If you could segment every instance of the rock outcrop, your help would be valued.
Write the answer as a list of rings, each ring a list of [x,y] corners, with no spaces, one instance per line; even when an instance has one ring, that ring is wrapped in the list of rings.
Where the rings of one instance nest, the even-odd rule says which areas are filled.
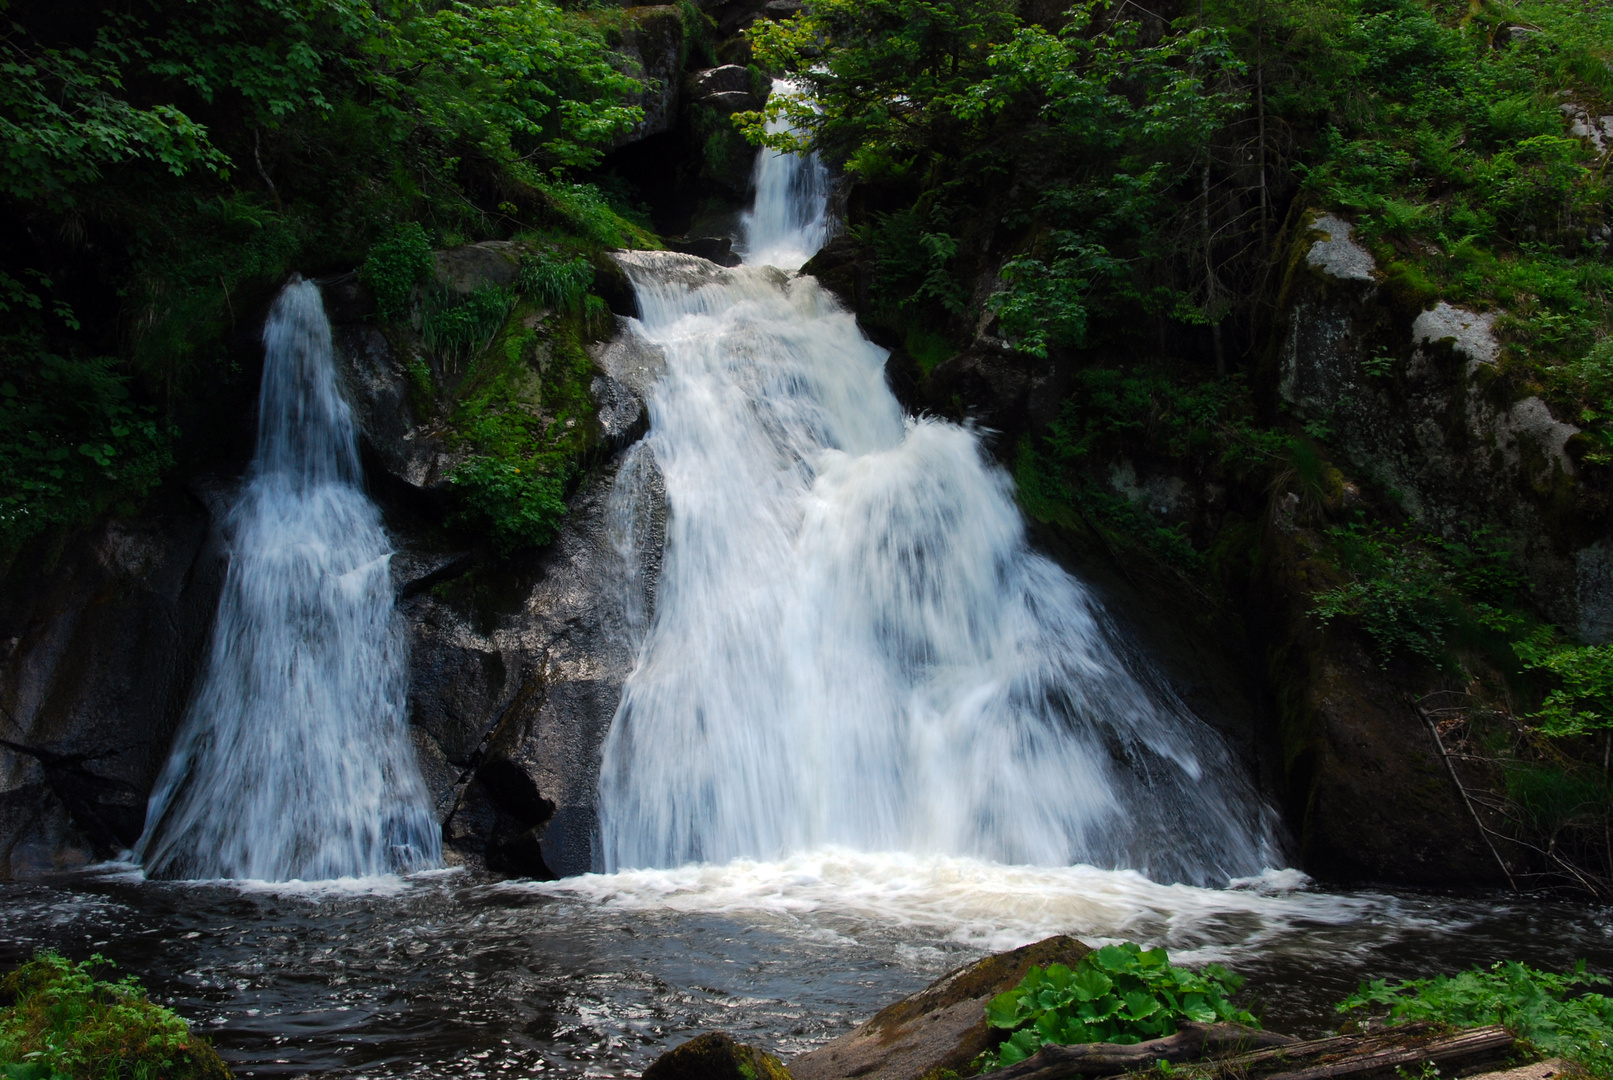
[[[1502,348],[1493,331],[1498,313],[1466,311],[1442,301],[1431,304],[1377,267],[1371,254],[1352,239],[1350,223],[1331,215],[1307,215],[1292,242],[1279,304],[1281,329],[1269,362],[1280,397],[1303,420],[1327,426],[1328,440],[1366,480],[1397,496],[1402,509],[1422,527],[1454,538],[1463,531],[1484,526],[1507,539],[1526,571],[1543,615],[1592,642],[1606,641],[1613,626],[1606,583],[1613,580],[1602,523],[1583,492],[1575,459],[1577,427],[1553,416],[1542,398],[1518,392],[1498,368]]]
[[[35,875],[112,857],[136,841],[143,825],[146,801],[188,702],[191,684],[202,662],[226,566],[218,525],[231,495],[225,486],[197,481],[192,492],[166,489],[142,515],[106,520],[68,539],[58,557],[30,565],[24,557],[0,583],[0,879]]]

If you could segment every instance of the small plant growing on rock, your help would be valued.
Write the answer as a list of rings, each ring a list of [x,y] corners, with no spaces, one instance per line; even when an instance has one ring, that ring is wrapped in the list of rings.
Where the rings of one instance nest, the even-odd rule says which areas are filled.
[[[1208,965],[1201,974],[1170,965],[1165,949],[1144,949],[1134,942],[1095,949],[1071,968],[1060,964],[1030,968],[1018,986],[992,999],[985,1010],[988,1027],[1012,1033],[994,1050],[982,1055],[982,1072],[989,1072],[1023,1061],[1046,1043],[1065,1044],[1104,1042],[1131,1044],[1176,1033],[1181,1020],[1205,1023],[1228,1021],[1259,1027],[1256,1017],[1233,1006],[1229,999],[1244,981],[1218,965]]]
[[[133,976],[112,983],[96,978],[97,969],[114,966],[98,954],[77,964],[54,953],[42,952],[0,981],[0,1061],[0,1074],[10,1080],[230,1080],[229,1069],[205,1040],[192,1034],[183,1019],[168,1009],[150,1002]]]

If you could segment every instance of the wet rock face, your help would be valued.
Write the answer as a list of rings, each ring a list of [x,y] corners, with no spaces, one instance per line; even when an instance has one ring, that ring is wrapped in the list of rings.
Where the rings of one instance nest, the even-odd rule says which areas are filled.
[[[202,662],[226,563],[222,542],[206,504],[227,507],[229,495],[198,484],[198,494],[168,491],[140,518],[107,520],[70,538],[58,561],[31,566],[26,552],[0,583],[0,879],[27,877],[111,857],[135,842],[142,828],[147,795],[162,766]]]
[[[983,1012],[989,999],[1018,985],[1031,965],[1075,964],[1091,950],[1073,937],[1058,936],[1005,953],[996,954],[945,975],[921,991],[887,1007],[854,1031],[790,1061],[789,1070],[794,1080],[838,1080],[845,1077],[863,1077],[872,1080],[915,1080],[947,1070],[960,1072],[992,1043]]]
[[[393,560],[399,615],[410,627],[410,716],[423,776],[434,795],[449,855],[514,875],[548,877],[591,870],[599,753],[652,610],[665,520],[664,490],[653,457],[639,441],[649,426],[643,396],[661,370],[662,358],[620,325],[617,337],[592,349],[599,372],[591,384],[601,435],[601,455],[573,498],[569,515],[556,542],[529,558],[506,561],[445,546],[438,524],[449,498],[446,479],[456,461],[432,426],[418,421],[410,408],[406,364],[366,315],[361,295],[340,284],[327,290],[345,389],[363,430],[368,488],[383,508],[398,553]],[[475,245],[452,251],[455,280],[473,290],[499,271],[499,252]]]

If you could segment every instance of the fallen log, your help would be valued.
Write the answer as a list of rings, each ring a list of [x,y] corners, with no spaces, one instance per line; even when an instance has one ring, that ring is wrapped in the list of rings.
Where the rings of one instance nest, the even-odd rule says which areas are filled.
[[[1292,1037],[1230,1023],[1208,1025],[1186,1022],[1173,1035],[1134,1044],[1096,1043],[1069,1045],[1045,1045],[1034,1055],[1024,1061],[992,1074],[994,1080],[1056,1080],[1063,1077],[1086,1076],[1104,1076],[1144,1069],[1164,1060],[1173,1064],[1259,1047],[1280,1047],[1298,1044]]]
[[[1464,1031],[1417,1046],[1382,1049],[1345,1058],[1335,1062],[1269,1076],[1266,1080],[1331,1080],[1335,1078],[1359,1076],[1422,1063],[1449,1064],[1478,1061],[1500,1057],[1512,1048],[1514,1040],[1504,1027],[1495,1026]]]
[[[1177,1064],[1208,1058],[1216,1073],[1240,1078],[1258,1074],[1263,1080],[1334,1080],[1388,1071],[1405,1065],[1470,1063],[1499,1057],[1512,1048],[1513,1040],[1503,1027],[1486,1027],[1441,1036],[1430,1024],[1419,1024],[1376,1032],[1305,1041],[1231,1024],[1209,1025],[1184,1024],[1176,1035],[1131,1045],[1104,1044],[1046,1045],[1030,1058],[993,1074],[993,1080],[1068,1080],[1075,1077],[1108,1076],[1147,1069],[1162,1061]]]

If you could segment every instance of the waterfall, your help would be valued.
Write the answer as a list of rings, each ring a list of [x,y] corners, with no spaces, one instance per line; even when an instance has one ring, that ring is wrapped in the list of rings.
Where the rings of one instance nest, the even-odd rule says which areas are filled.
[[[827,238],[829,225],[828,202],[830,183],[829,173],[815,154],[803,156],[764,149],[758,156],[753,176],[755,195],[752,209],[742,217],[738,250],[747,263],[795,270],[812,257]],[[774,80],[773,94],[794,95],[797,91],[787,80]],[[787,129],[788,121],[780,118],[768,122],[769,133]]]
[[[257,444],[248,479],[226,522],[231,557],[204,677],[153,794],[136,854],[152,876],[191,878],[319,879],[370,875],[437,865],[441,837],[414,756],[406,724],[407,648],[396,620],[388,566],[391,552],[377,509],[362,492],[354,421],[337,385],[330,329],[317,285],[296,278],[279,294],[266,323]]]
[[[1214,884],[1259,871],[1270,857],[1261,804],[1219,738],[1154,678],[1136,667],[1091,592],[1029,546],[1009,476],[987,459],[972,430],[934,419],[906,417],[884,381],[885,352],[862,337],[852,316],[812,280],[757,263],[775,255],[797,266],[823,237],[825,183],[817,161],[767,153],[757,165],[757,210],[745,221],[748,265],[728,271],[691,256],[648,251],[621,255],[642,309],[635,330],[665,352],[666,372],[650,394],[650,447],[663,474],[670,515],[655,614],[603,748],[600,788],[600,858],[606,870],[777,856],[824,847],[981,857],[1008,863],[1136,868],[1159,880]]]

